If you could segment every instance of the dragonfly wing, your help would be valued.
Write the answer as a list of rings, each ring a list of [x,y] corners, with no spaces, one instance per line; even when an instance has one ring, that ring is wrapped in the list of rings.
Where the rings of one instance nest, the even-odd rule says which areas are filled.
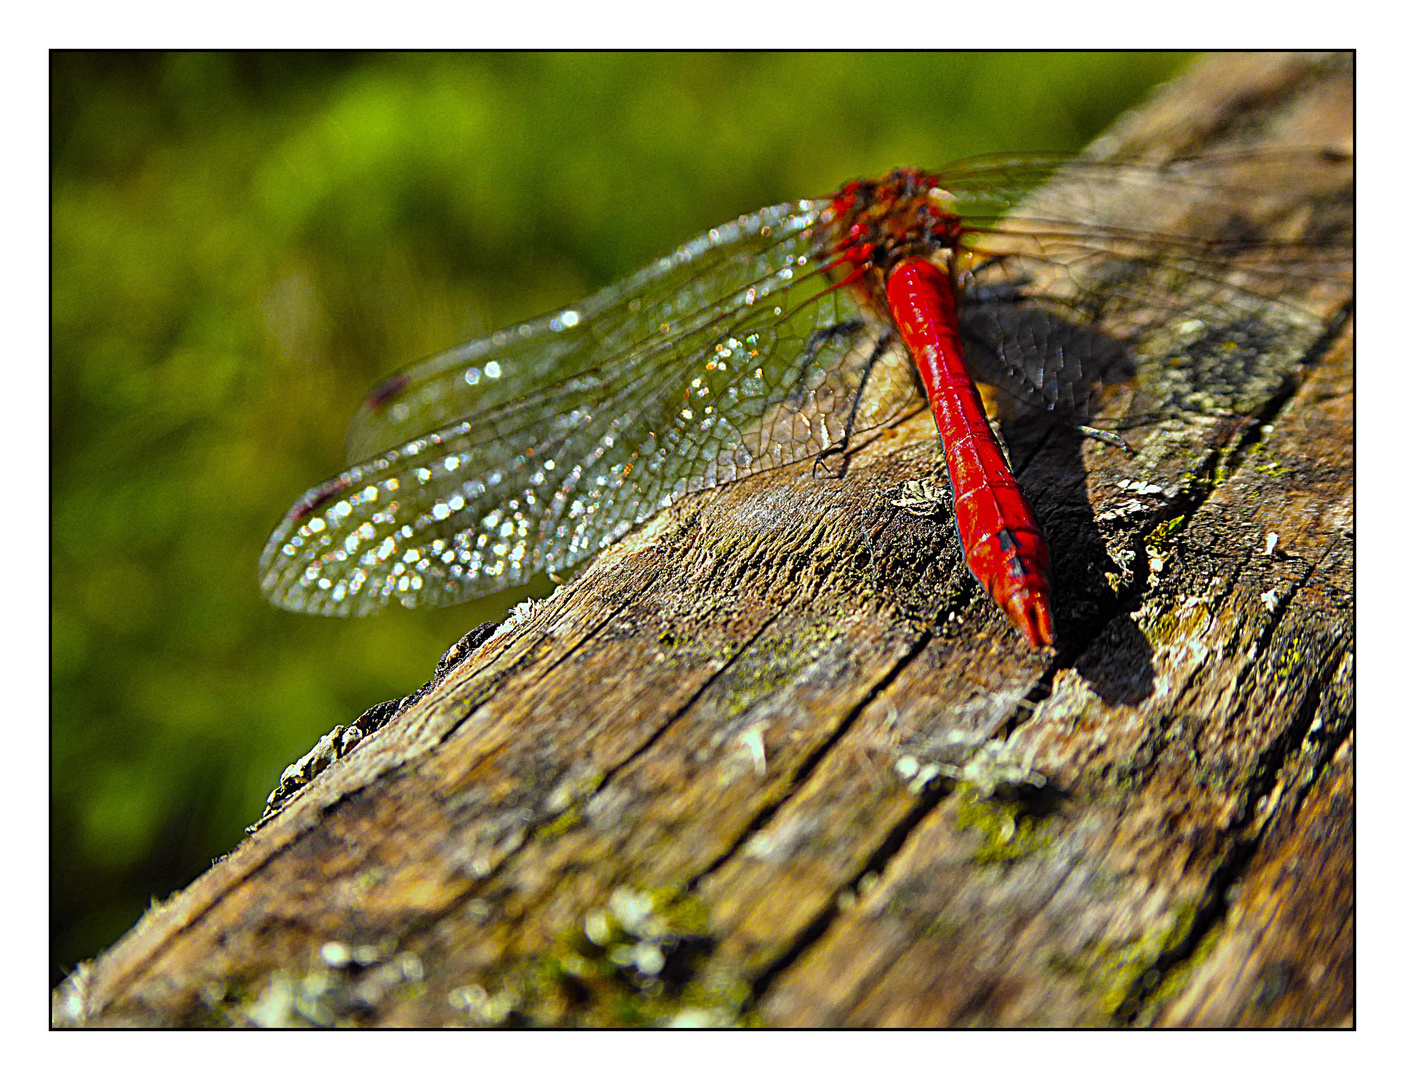
[[[913,401],[912,383],[885,331],[867,320],[849,290],[834,290],[813,261],[812,210],[779,207],[712,233],[620,285],[566,312],[494,336],[411,369],[382,401],[385,415],[358,423],[365,446],[375,446],[428,417],[454,420],[392,449],[381,450],[310,493],[290,510],[267,544],[260,564],[263,589],[273,602],[288,609],[335,615],[364,615],[396,600],[409,606],[452,604],[524,581],[540,570],[562,571],[630,530],[677,496],[820,453],[841,439],[866,369],[877,361],[899,377],[868,382],[858,427],[883,423]],[[550,383],[529,381],[548,363]],[[391,411],[396,402],[412,403],[403,419]]]
[[[347,438],[350,465],[464,418],[479,415],[591,370],[651,339],[661,343],[669,339],[678,312],[731,305],[753,287],[759,295],[778,291],[786,285],[783,274],[802,272],[823,203],[796,203],[765,209],[713,230],[576,305],[514,327],[507,328],[402,369],[379,384],[365,399],[350,423]]]
[[[1316,150],[1222,155],[1161,165],[1069,162],[1059,169],[1033,168],[1029,178],[1049,183],[1017,204],[1021,183],[1007,181],[1009,169],[975,169],[973,184],[990,211],[1010,202],[1007,215],[996,221],[973,210],[963,242],[986,261],[973,273],[963,323],[974,371],[1027,408],[1055,409],[1086,420],[1096,385],[1125,380],[1150,355],[1175,353],[1186,362],[1161,384],[1167,391],[1160,403],[1140,402],[1141,413],[1191,407],[1208,412],[1238,409],[1258,392],[1254,357],[1269,348],[1304,350],[1322,329],[1323,320],[1307,303],[1315,287],[1348,283],[1353,269],[1352,159]],[[1265,168],[1296,172],[1296,202],[1289,204],[1259,181]],[[1237,381],[1246,390],[1209,399],[1205,386],[1233,387]],[[958,200],[974,207],[980,200],[958,191]],[[1256,366],[1278,370],[1276,359]],[[1343,197],[1322,197],[1325,189]]]

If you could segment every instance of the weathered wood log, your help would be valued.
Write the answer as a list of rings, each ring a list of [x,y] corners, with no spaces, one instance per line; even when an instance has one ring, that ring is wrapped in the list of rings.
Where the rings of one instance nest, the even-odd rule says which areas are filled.
[[[257,833],[54,992],[55,1023],[102,1025],[760,1024],[765,1025],[1340,1025],[1353,1023],[1353,386],[1346,281],[1305,274],[1291,301],[1321,319],[1314,334],[1283,341],[1222,334],[1212,358],[1250,349],[1268,374],[1235,419],[1168,418],[1131,437],[1138,453],[1055,436],[1011,449],[1054,552],[1059,651],[1035,655],[967,576],[948,513],[917,513],[902,485],[941,470],[941,451],[925,415],[867,440],[839,479],[804,462],[681,501],[606,553],[565,588],[465,647],[432,687],[297,792]],[[1157,157],[1263,143],[1350,149],[1352,76],[1349,57],[1213,56],[1094,147]],[[1351,189],[1296,191],[1274,220],[1301,236],[1351,218]]]

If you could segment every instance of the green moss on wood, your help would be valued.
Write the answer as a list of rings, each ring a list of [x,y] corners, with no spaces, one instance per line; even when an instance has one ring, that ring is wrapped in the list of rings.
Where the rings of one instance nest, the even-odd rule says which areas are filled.
[[[703,964],[715,947],[707,908],[695,896],[675,887],[653,889],[616,889],[607,903],[588,912],[579,925],[561,936],[552,948],[511,963],[491,991],[477,984],[452,991],[450,1001],[472,1026],[581,1027],[735,1026],[745,1023],[743,1012],[751,995],[749,985]]]

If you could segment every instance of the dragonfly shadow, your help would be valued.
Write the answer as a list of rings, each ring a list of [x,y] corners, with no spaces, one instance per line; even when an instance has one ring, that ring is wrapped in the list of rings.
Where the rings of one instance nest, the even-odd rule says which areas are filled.
[[[961,333],[970,370],[975,378],[995,392],[987,394],[1004,420],[1036,421],[1041,417],[1055,417],[1065,424],[1083,424],[1091,421],[1101,389],[1127,382],[1135,376],[1136,364],[1130,343],[1072,319],[1073,312],[1042,298],[1026,300],[988,298],[967,305],[962,312]]]
[[[963,315],[962,334],[976,378],[996,388],[1003,437],[1022,488],[1033,505],[1050,547],[1056,644],[1062,655],[1080,658],[1074,664],[1105,704],[1136,704],[1154,691],[1151,645],[1127,614],[1126,570],[1115,561],[1089,501],[1084,449],[1087,436],[1077,426],[1091,421],[1105,389],[1129,382],[1136,373],[1133,344],[1064,318],[1045,304],[985,299]],[[931,443],[926,451],[901,455],[904,479],[883,488],[880,505],[886,510],[869,530],[869,545],[883,590],[896,599],[903,614],[935,626],[962,623],[967,612],[992,603],[968,572],[952,521],[952,499],[939,450]]]
[[[1075,320],[1076,312],[1041,299],[1022,300],[1014,293],[1005,299],[995,294],[967,307],[963,314],[962,334],[973,373],[998,391],[993,397],[1002,419],[1001,431],[1023,489],[1033,504],[1051,551],[1056,643],[1063,654],[1083,657],[1075,666],[1107,704],[1133,704],[1151,695],[1154,685],[1151,645],[1125,612],[1125,596],[1118,595],[1127,573],[1112,557],[1089,500],[1083,450],[1087,436],[1078,425],[1100,426],[1096,413],[1105,393],[1133,384],[1137,373],[1137,343]]]
[[[1061,655],[1074,658],[1072,665],[1106,705],[1136,704],[1154,693],[1154,673],[1151,644],[1127,612],[1126,571],[1112,556],[1109,541],[1098,528],[1088,494],[1083,452],[1085,435],[1060,423],[1048,421],[1015,428],[1007,441],[1022,486],[1030,497],[1050,548],[1056,642]]]

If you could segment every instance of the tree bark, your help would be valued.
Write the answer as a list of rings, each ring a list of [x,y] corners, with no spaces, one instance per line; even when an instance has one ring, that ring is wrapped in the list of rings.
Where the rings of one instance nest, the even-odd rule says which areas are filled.
[[[785,1026],[1351,1025],[1354,1007],[1354,478],[1350,283],[1305,276],[1292,301],[1326,327],[1269,364],[1274,377],[1233,421],[1163,419],[1133,438],[1137,453],[1057,435],[1010,450],[1045,527],[1055,564],[1057,655],[1032,653],[965,572],[948,510],[919,513],[900,497],[905,482],[945,471],[929,417],[921,415],[867,440],[838,478],[805,462],[683,500],[610,549],[565,588],[465,647],[428,690],[295,793],[259,831],[54,992],[56,1024],[360,1026],[750,1024]],[[1212,56],[1092,148],[1156,158],[1262,143],[1351,149],[1353,81],[1349,57]],[[1284,221],[1301,235],[1352,205],[1350,189],[1306,192]]]

